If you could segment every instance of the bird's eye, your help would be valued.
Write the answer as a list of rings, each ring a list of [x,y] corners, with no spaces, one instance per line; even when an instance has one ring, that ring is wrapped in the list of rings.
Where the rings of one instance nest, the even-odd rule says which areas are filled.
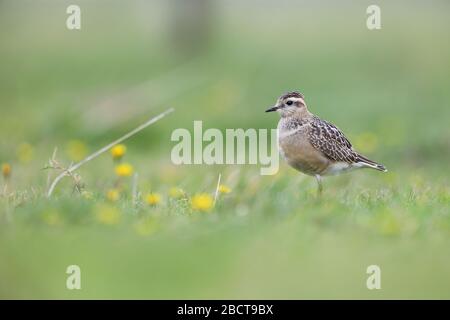
[[[291,105],[294,103],[292,102],[294,101],[290,100],[286,102],[287,105]]]

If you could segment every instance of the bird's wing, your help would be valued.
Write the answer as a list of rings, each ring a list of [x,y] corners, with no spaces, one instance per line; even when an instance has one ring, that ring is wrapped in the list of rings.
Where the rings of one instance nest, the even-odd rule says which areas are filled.
[[[332,124],[319,118],[315,118],[310,124],[311,125],[308,136],[311,145],[323,153],[328,159],[339,162],[353,163],[357,161],[357,154],[354,150],[350,142],[338,128]]]

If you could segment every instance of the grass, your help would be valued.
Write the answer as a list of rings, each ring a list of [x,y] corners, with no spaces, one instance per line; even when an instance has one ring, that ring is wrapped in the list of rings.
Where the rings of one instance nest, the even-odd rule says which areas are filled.
[[[102,194],[96,194],[90,199],[70,194],[47,200],[43,196],[8,199],[15,205],[14,222],[2,226],[2,258],[1,270],[3,277],[2,295],[6,297],[81,298],[440,298],[447,297],[449,283],[447,267],[450,257],[446,254],[449,243],[450,223],[449,217],[450,191],[445,181],[428,181],[418,175],[406,185],[392,173],[381,176],[369,172],[356,173],[352,179],[343,177],[327,180],[323,198],[317,199],[313,179],[300,179],[292,174],[281,174],[276,177],[260,177],[251,170],[239,173],[230,194],[220,196],[216,208],[209,212],[192,211],[189,202],[190,193],[178,200],[169,198],[167,191],[163,192],[163,202],[152,207],[141,200],[135,206],[127,194],[113,204]],[[83,289],[77,293],[64,288],[65,269],[69,264],[79,264],[83,271]],[[366,267],[372,264],[380,265],[383,271],[382,290],[376,293],[365,288]],[[116,209],[120,219],[99,219],[99,213]],[[157,191],[166,186],[154,186]],[[214,184],[208,189],[213,194]]]
[[[0,50],[0,134],[0,163],[11,163],[11,176],[0,181],[0,298],[388,298],[450,298],[449,247],[450,242],[449,119],[450,47],[444,40],[449,26],[447,5],[439,2],[429,7],[408,4],[408,12],[390,3],[382,3],[383,30],[371,33],[364,28],[364,5],[302,7],[302,20],[280,8],[252,7],[253,16],[225,5],[217,7],[221,18],[216,20],[209,49],[190,61],[175,52],[161,26],[162,9],[156,5],[148,14],[149,28],[130,7],[118,4],[105,10],[89,1],[81,4],[85,17],[82,32],[72,33],[60,28],[59,10],[51,2],[35,8],[10,1],[0,3],[0,37],[3,44]],[[192,129],[192,120],[203,120],[203,128],[275,128],[277,118],[263,112],[282,92],[294,89],[302,90],[312,111],[342,128],[359,151],[387,166],[387,174],[365,170],[324,180],[324,195],[317,199],[314,179],[300,174],[283,164],[276,176],[260,176],[258,166],[175,166],[170,163],[171,133],[176,128]],[[49,171],[43,169],[57,146],[57,158],[64,166],[76,162],[171,105],[177,111],[127,141],[127,151],[122,162],[130,163],[138,175],[136,200],[132,196],[132,177],[116,177],[116,163],[106,153],[78,169],[82,194],[75,190],[72,179],[63,179],[50,199],[46,198]],[[231,192],[219,194],[215,207],[205,212],[192,209],[191,200],[197,194],[206,193],[214,197],[218,175]],[[81,266],[83,290],[66,290],[66,270],[71,263]],[[366,289],[366,268],[375,263],[382,269],[382,290]],[[172,186],[185,190],[177,199],[170,197]],[[161,195],[153,206],[146,202],[148,193]],[[108,22],[120,13],[123,19],[112,29]],[[120,189],[119,199],[107,195],[110,189]]]

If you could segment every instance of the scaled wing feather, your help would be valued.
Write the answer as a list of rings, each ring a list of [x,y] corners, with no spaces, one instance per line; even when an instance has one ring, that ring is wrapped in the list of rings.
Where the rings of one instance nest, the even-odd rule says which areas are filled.
[[[338,162],[342,162],[353,163],[357,161],[357,153],[354,151],[350,142],[338,128],[332,124],[316,117],[311,122],[308,137],[310,142],[315,148],[319,150],[329,159]]]

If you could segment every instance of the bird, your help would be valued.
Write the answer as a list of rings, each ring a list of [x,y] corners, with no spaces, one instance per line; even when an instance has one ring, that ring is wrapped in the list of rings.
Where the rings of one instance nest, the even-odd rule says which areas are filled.
[[[278,112],[281,117],[278,123],[277,129],[278,137],[278,145],[280,153],[291,167],[305,174],[316,177],[318,187],[318,194],[321,194],[323,189],[322,180],[323,176],[335,175],[363,168],[369,168],[384,172],[388,172],[385,166],[370,159],[355,150],[349,140],[340,129],[330,122],[321,119],[309,111],[303,94],[297,91],[285,93],[278,98],[276,104],[268,108],[265,112]]]

